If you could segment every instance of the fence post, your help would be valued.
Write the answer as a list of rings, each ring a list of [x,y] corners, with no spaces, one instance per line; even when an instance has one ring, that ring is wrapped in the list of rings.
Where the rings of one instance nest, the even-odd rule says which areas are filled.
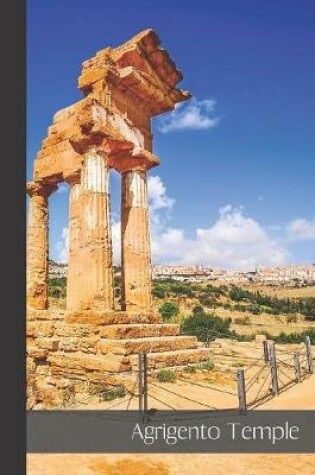
[[[301,372],[300,363],[299,354],[295,352],[293,356],[294,360],[295,376],[296,382],[300,382],[301,380]]]
[[[307,336],[305,338],[306,354],[308,366],[308,372],[311,374],[315,373],[314,372],[314,368],[312,355],[312,351],[310,338],[311,337]]]
[[[239,405],[239,413],[242,414],[246,414],[247,412],[246,392],[245,381],[245,374],[243,369],[238,369],[237,372],[238,391]]]
[[[143,355],[143,412],[143,422],[146,423],[147,421],[148,401],[148,380],[147,361],[147,355],[145,352]]]
[[[138,384],[139,404],[139,416],[142,417],[143,411],[143,356],[140,352],[138,355]]]
[[[264,360],[266,363],[269,362],[269,355],[270,357],[269,353],[268,342],[267,340],[264,340],[263,343],[264,356]]]
[[[274,395],[278,394],[279,390],[278,380],[277,367],[276,355],[275,344],[272,340],[269,343],[269,355],[271,379],[272,387],[272,391],[273,395]]]

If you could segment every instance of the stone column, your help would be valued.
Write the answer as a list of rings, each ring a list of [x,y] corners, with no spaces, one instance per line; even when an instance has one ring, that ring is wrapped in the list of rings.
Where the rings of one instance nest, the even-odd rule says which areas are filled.
[[[108,174],[107,158],[93,150],[85,154],[81,176],[81,183],[76,183],[71,186],[70,201],[69,265],[68,272],[68,289],[67,306],[69,310],[85,310],[89,309],[110,310],[114,309],[112,250],[109,203]]]
[[[49,224],[48,205],[48,198],[52,191],[58,188],[54,185],[48,185],[41,182],[31,182],[27,184],[27,192],[30,197],[28,216],[27,239],[27,267],[26,271],[27,297],[27,307],[42,310],[48,308],[48,261],[49,257],[48,244],[48,228]]]
[[[67,309],[75,309],[79,308],[78,302],[80,298],[80,283],[82,276],[82,271],[80,255],[81,215],[81,206],[82,186],[80,182],[80,176],[76,181],[72,180],[68,180],[70,186],[69,201],[69,238],[68,261],[67,286]]]
[[[151,259],[150,242],[149,215],[147,191],[147,177],[146,172],[142,170],[133,169],[122,173],[121,225],[121,246],[122,280],[122,310],[131,311],[151,311]]]

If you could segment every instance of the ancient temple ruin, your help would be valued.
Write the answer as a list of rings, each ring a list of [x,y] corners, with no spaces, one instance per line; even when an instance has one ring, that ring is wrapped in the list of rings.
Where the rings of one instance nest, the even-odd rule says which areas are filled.
[[[77,378],[94,382],[115,381],[119,375],[121,379],[136,362],[136,355],[140,350],[149,352],[151,367],[181,365],[207,358],[207,350],[199,347],[195,337],[178,336],[179,326],[163,324],[159,316],[152,311],[151,287],[151,263],[147,176],[149,170],[160,163],[152,151],[151,118],[174,109],[176,104],[190,98],[189,93],[176,87],[183,77],[166,50],[161,47],[157,34],[150,29],[140,33],[122,45],[115,48],[107,47],[83,63],[78,85],[83,94],[83,99],[57,112],[34,162],[33,181],[27,184],[27,191],[30,197],[27,237],[27,311],[28,365],[32,384],[39,380],[45,389],[45,378],[58,378]],[[48,309],[48,218],[49,198],[62,182],[70,184],[69,213],[69,250],[66,312]],[[113,267],[108,179],[111,168],[121,173],[121,266],[122,270],[121,309],[114,308]]]

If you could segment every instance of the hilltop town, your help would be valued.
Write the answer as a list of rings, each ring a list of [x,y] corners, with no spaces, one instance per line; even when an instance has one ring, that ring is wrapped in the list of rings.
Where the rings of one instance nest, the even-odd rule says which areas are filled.
[[[265,285],[310,285],[315,283],[315,263],[307,265],[289,265],[273,267],[263,267],[248,271],[236,270],[225,270],[209,266],[195,265],[154,265],[152,269],[152,275],[153,279],[172,279],[180,281],[192,282],[213,281],[238,284],[255,283]],[[49,270],[49,274],[50,278],[67,278],[67,264],[50,261]],[[119,268],[115,269],[119,274]]]
[[[252,270],[225,270],[208,266],[196,265],[192,266],[168,265],[158,265],[153,267],[153,278],[159,279],[170,278],[177,280],[189,281],[194,282],[206,280],[210,280],[228,283],[257,283],[277,285],[311,284],[315,282],[315,264],[307,265],[268,267],[263,267]]]

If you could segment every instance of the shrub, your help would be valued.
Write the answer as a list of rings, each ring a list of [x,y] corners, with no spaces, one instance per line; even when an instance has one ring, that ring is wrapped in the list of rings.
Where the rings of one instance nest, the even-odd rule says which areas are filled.
[[[157,287],[152,290],[152,295],[160,299],[166,298],[165,297],[165,291],[164,289],[160,287]]]
[[[197,305],[193,308],[192,312],[193,316],[203,315],[207,315],[206,314],[202,306],[201,305]]]
[[[189,335],[196,336],[199,341],[207,342],[212,341],[216,338],[220,337],[232,337],[234,334],[230,330],[231,320],[230,318],[224,319],[220,317],[213,315],[208,315],[201,306],[196,306],[193,310],[193,314],[189,317],[184,320],[181,325],[181,334],[185,335]]]
[[[249,292],[240,288],[236,287],[232,287],[229,292],[228,294],[229,298],[233,300],[238,302],[239,301],[246,300],[249,298],[250,294]]]
[[[50,278],[49,281],[48,291],[48,295],[53,298],[64,298],[66,295],[67,279],[63,277],[60,277],[56,278]]]
[[[159,311],[163,318],[163,321],[168,321],[173,317],[178,315],[179,313],[179,309],[177,305],[171,302],[164,302],[162,306],[159,309]]]
[[[184,371],[188,373],[195,374],[197,372],[197,368],[194,366],[188,365],[190,366],[186,366],[184,369]]]
[[[259,305],[251,305],[249,308],[249,312],[253,314],[254,315],[260,315],[261,313],[261,309]]]
[[[126,396],[126,390],[123,386],[119,386],[117,387],[107,388],[103,391],[100,394],[100,396],[101,400],[105,401],[109,401],[118,398],[122,398]]]
[[[157,380],[160,382],[176,382],[177,376],[176,371],[169,369],[161,369],[157,374]]]
[[[278,336],[274,338],[275,341],[279,343],[297,343],[295,344],[301,343],[304,341],[306,336],[310,337],[311,344],[315,345],[315,328],[310,328],[300,333],[295,332],[293,333],[286,334],[282,331]]]
[[[246,305],[237,303],[237,304],[234,305],[233,308],[235,311],[241,311],[245,312],[248,311],[248,306]]]
[[[215,306],[216,302],[216,300],[212,298],[210,298],[206,296],[201,296],[199,299],[200,304],[205,306],[207,307],[211,307]]]
[[[204,370],[210,371],[210,370],[214,369],[214,362],[210,359],[209,359],[206,361],[201,363],[200,366],[201,369]]]

